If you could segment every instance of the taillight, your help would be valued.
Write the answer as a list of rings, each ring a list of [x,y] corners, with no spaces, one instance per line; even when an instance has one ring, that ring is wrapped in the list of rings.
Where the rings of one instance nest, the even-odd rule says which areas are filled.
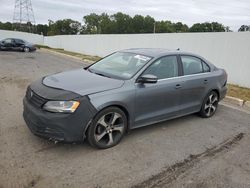
[[[227,82],[228,76],[227,72],[224,70],[225,76],[225,83],[224,81],[223,87],[226,86]]]

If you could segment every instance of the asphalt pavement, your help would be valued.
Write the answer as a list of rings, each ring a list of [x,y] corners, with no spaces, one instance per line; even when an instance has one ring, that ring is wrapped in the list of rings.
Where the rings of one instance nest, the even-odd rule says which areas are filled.
[[[182,177],[185,172],[184,168],[182,176],[178,175],[184,182],[171,180],[171,187],[199,187],[199,185],[207,185],[207,187],[221,185],[229,179],[229,187],[247,187],[250,183],[250,160],[248,155],[250,150],[249,145],[250,114],[228,106],[220,105],[216,114],[212,118],[203,119],[195,114],[137,129],[126,135],[120,144],[115,147],[105,150],[98,150],[91,147],[86,143],[80,144],[57,144],[34,136],[27,127],[22,116],[22,101],[28,84],[41,77],[54,73],[83,67],[88,65],[81,61],[37,50],[39,51],[32,53],[10,52],[0,52],[0,172],[0,187],[91,187],[123,187],[140,186],[149,187],[155,183],[144,184],[149,178],[153,181],[162,172],[180,162],[202,153],[240,134],[245,135],[235,145],[228,147],[228,151],[218,152],[215,157],[206,156],[207,163],[196,165],[195,168],[188,169],[191,177]],[[231,155],[232,160],[237,160],[237,168],[223,160],[227,154]],[[215,184],[201,182],[211,175],[217,174],[221,174],[214,179]],[[197,174],[202,178],[198,183],[195,178]],[[206,169],[210,169],[210,174],[206,173]],[[161,188],[165,184],[157,184]],[[245,147],[241,146],[241,142]]]

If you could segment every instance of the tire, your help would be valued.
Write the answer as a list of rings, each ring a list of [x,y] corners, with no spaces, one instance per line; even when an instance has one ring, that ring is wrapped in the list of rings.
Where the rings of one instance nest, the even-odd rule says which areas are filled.
[[[122,139],[127,129],[128,122],[125,114],[120,108],[114,107],[109,107],[101,111],[96,115],[87,131],[87,139],[91,146],[101,149],[106,149],[114,146],[118,144]]]
[[[201,109],[199,113],[201,117],[206,118],[212,117],[215,113],[217,109],[219,100],[219,96],[218,95],[215,91],[211,91],[205,98],[202,105]]]
[[[25,52],[30,52],[30,48],[28,47],[24,47],[23,50]]]

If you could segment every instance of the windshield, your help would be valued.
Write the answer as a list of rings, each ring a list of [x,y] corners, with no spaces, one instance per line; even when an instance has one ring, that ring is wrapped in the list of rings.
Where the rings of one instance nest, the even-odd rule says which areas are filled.
[[[129,79],[132,77],[152,58],[147,56],[132,53],[122,52],[117,52],[99,61],[87,69],[91,72],[105,76],[113,78],[125,79]]]

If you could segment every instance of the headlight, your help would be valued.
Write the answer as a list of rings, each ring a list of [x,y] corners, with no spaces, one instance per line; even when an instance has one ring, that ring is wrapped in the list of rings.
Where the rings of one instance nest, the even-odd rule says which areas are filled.
[[[49,101],[43,106],[43,110],[44,109],[51,112],[59,112],[68,113],[72,113],[76,110],[80,103],[77,101]]]

